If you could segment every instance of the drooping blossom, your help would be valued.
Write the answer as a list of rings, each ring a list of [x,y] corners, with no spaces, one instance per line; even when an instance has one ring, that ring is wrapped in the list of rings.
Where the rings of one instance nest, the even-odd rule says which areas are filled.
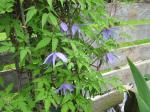
[[[75,87],[75,86],[71,84],[67,84],[65,83],[61,85],[56,91],[58,94],[59,92],[64,95],[67,93],[67,91],[72,92],[74,91]]]
[[[60,26],[61,30],[61,31],[66,32],[68,31],[68,27],[66,23],[65,22],[61,22]]]
[[[104,39],[108,40],[109,38],[113,37],[113,36],[115,32],[116,29],[117,31],[117,28],[111,28],[107,29],[104,29],[101,33]]]
[[[54,66],[57,58],[61,59],[64,63],[67,63],[67,58],[63,53],[59,52],[56,52],[49,54],[44,61],[43,65],[44,64],[52,64]]]
[[[110,64],[111,62],[111,64],[115,62],[115,58],[116,58],[113,53],[107,53],[106,55],[106,59]]]
[[[77,33],[80,33],[80,29],[78,25],[74,24],[73,25],[71,29],[72,33],[72,37],[73,36]]]

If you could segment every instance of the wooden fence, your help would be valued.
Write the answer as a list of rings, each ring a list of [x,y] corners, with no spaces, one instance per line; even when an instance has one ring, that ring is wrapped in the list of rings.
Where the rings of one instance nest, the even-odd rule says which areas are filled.
[[[150,42],[146,44],[136,45],[128,47],[121,48],[114,51],[113,50],[114,56],[115,54],[117,58],[115,59],[114,63],[108,64],[103,64],[101,70],[112,69],[112,71],[103,74],[103,76],[108,78],[111,77],[118,77],[122,82],[125,86],[128,83],[133,82],[133,79],[130,70],[128,65],[127,67],[127,62],[126,58],[127,56],[132,59],[143,74],[149,74],[150,72]],[[108,10],[117,11],[115,12],[110,12],[115,16],[121,19],[125,19],[129,20],[136,19],[141,19],[146,18],[150,19],[150,4],[138,3],[140,4],[122,5],[118,5],[118,7],[111,5],[108,8]],[[119,93],[118,91],[112,91],[109,93],[105,94],[101,96],[97,96],[91,100],[93,100],[93,111],[96,112],[102,112],[109,108],[114,106],[122,102],[123,97],[123,93]],[[132,38],[126,38],[116,37],[117,41],[120,42],[126,42],[130,41],[141,40],[145,38],[150,38],[150,25],[148,24],[145,24],[141,25],[134,26],[135,30],[130,27],[122,27],[118,28],[121,29],[116,33],[124,32],[128,33],[131,37]],[[15,84],[15,89],[17,89],[18,82],[17,79],[16,71],[14,70],[8,70],[10,71],[6,71],[0,72],[0,76],[2,76],[5,80],[6,84],[11,82]],[[4,65],[14,63],[12,59],[12,55],[11,54],[3,53],[4,54],[0,54],[0,65]],[[23,81],[25,77],[22,77]],[[115,9],[112,8],[117,8]]]

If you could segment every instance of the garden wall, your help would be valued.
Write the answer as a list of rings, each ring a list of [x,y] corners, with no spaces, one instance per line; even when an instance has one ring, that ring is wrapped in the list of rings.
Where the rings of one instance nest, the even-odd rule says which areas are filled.
[[[116,69],[109,72],[103,74],[104,77],[109,77],[107,78],[114,77],[114,76],[120,79],[123,84],[126,85],[132,82],[134,83],[129,66],[128,67],[126,58],[127,56],[133,60],[136,65],[139,69],[142,74],[150,74],[150,43],[146,43],[148,44],[133,45],[135,46],[126,47],[119,49],[118,49],[113,52],[117,57],[117,58],[113,64],[104,64],[101,69],[102,70],[109,69],[109,68],[114,69]],[[126,21],[150,19],[150,4],[148,3],[137,3],[133,4],[121,4],[123,5],[115,4],[109,4],[108,10],[112,13],[110,14],[112,15],[126,22]],[[119,30],[117,31],[118,35],[120,32],[124,32],[132,38],[124,38],[119,35],[116,38],[118,42],[132,42],[138,40],[146,39],[150,38],[150,24],[146,24],[143,22],[144,23],[140,23],[140,25],[128,26],[119,27]],[[112,91],[108,93],[101,96],[97,96],[92,99],[93,101],[93,111],[96,112],[103,112],[107,109],[121,103],[123,100],[123,93],[119,93],[118,91]]]

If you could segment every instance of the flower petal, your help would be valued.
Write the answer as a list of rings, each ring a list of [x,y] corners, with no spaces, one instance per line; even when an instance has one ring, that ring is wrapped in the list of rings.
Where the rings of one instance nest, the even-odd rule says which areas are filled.
[[[56,54],[58,58],[60,58],[63,62],[67,63],[67,59],[65,55],[63,53],[57,52]]]
[[[44,61],[43,65],[44,64],[52,63],[53,54],[55,53],[52,53],[48,55]]]
[[[72,29],[72,36],[73,36],[78,32],[80,32],[80,29],[78,25],[75,24],[73,25],[71,31]]]
[[[52,61],[53,67],[55,64],[55,63],[57,56],[55,52],[52,57]]]
[[[68,29],[68,27],[66,23],[62,22],[61,21],[60,27],[62,31],[66,32]]]
[[[108,62],[113,63],[114,63],[115,59],[115,56],[111,53],[107,53],[107,58]]]
[[[66,95],[67,90],[70,92],[74,91],[75,86],[71,84],[65,84],[65,83],[61,85],[56,91],[58,94],[60,92],[64,95]]]

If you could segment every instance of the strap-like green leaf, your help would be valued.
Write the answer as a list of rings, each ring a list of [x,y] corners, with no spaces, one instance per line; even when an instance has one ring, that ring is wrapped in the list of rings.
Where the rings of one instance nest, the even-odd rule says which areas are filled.
[[[139,96],[143,99],[146,104],[150,107],[150,99],[149,101],[150,97],[150,92],[145,80],[144,79],[144,78],[140,72],[136,67],[131,61],[132,60],[128,59],[128,62],[130,66],[130,68],[132,72],[135,82]]]

